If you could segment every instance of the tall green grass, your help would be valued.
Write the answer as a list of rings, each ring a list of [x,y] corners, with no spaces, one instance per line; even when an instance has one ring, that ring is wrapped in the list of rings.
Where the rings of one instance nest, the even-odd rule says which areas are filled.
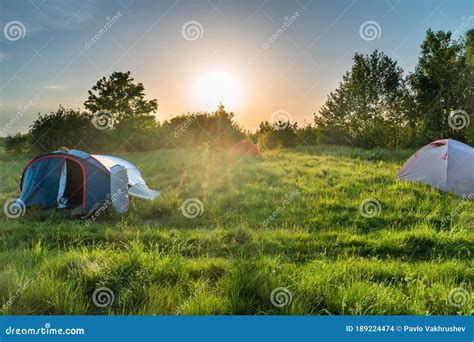
[[[411,151],[366,150],[320,146],[267,152],[259,158],[232,159],[224,153],[205,150],[165,150],[120,155],[139,166],[149,186],[162,191],[162,196],[152,202],[132,199],[130,212],[122,216],[109,213],[90,225],[65,217],[61,211],[28,208],[25,215],[17,219],[2,218],[0,229],[0,306],[2,314],[370,314],[474,314],[473,300],[458,307],[449,304],[448,297],[451,290],[462,287],[469,294],[473,292],[474,204],[421,184],[395,181],[393,177]],[[27,157],[2,155],[0,197],[2,202],[18,196],[19,175]],[[180,206],[187,198],[198,198],[204,205],[202,215],[192,219],[183,216]],[[115,302],[103,308],[95,305],[92,299],[94,290],[105,286],[113,291]],[[371,218],[362,217],[359,210],[360,204],[371,197],[380,203],[380,214]],[[272,291],[284,287],[287,302],[282,305],[271,300]]]

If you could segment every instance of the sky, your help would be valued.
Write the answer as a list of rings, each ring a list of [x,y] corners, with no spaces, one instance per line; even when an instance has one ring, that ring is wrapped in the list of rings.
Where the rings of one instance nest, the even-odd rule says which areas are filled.
[[[201,1],[103,0],[76,1],[62,0],[0,0],[0,136],[25,132],[39,113],[48,113],[57,109],[60,104],[68,108],[84,110],[83,104],[88,96],[87,92],[101,77],[110,75],[114,71],[130,71],[136,82],[143,82],[147,99],[158,99],[157,119],[161,121],[186,112],[214,110],[220,101],[235,114],[235,119],[243,128],[253,130],[262,121],[285,117],[301,125],[312,122],[330,92],[337,87],[345,72],[351,68],[353,55],[357,53],[370,53],[376,48],[396,60],[406,73],[413,71],[418,59],[420,45],[428,29],[453,31],[457,38],[474,26],[474,0],[443,1],[439,0],[274,0],[205,0]]]

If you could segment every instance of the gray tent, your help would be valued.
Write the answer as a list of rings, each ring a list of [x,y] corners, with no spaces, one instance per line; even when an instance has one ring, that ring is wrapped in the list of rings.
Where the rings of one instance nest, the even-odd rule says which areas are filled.
[[[396,178],[403,180],[413,181],[428,184],[437,188],[442,191],[449,192],[461,196],[468,196],[474,193],[474,148],[455,140],[449,139],[446,139],[433,142],[425,146],[413,154],[405,163],[397,173]]]

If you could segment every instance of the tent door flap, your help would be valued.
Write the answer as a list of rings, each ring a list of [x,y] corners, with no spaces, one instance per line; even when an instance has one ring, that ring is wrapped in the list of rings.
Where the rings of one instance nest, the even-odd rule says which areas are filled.
[[[111,198],[112,206],[116,212],[120,213],[124,213],[128,211],[129,207],[128,186],[128,181],[127,170],[124,166],[120,165],[114,165],[110,170],[110,182]]]

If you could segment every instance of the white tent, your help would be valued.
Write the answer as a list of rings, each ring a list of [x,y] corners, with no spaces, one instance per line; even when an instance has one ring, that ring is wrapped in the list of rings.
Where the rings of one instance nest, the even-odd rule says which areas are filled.
[[[147,186],[145,181],[142,176],[140,172],[134,165],[127,161],[117,157],[108,155],[92,155],[92,157],[99,161],[103,165],[108,169],[111,170],[114,166],[119,165],[123,166],[126,170],[129,185],[128,194],[139,198],[151,200],[160,195],[160,191],[149,189]]]
[[[114,156],[108,155],[91,155],[109,170],[116,165],[122,165],[127,171],[129,185],[132,186],[136,184],[146,184],[139,170],[131,163],[123,159]]]
[[[455,140],[449,139],[445,139],[432,142],[414,153],[405,163],[397,173],[396,178],[403,180],[413,181],[428,184],[437,188],[442,191],[449,192],[461,196],[468,196],[474,193],[474,148]]]

